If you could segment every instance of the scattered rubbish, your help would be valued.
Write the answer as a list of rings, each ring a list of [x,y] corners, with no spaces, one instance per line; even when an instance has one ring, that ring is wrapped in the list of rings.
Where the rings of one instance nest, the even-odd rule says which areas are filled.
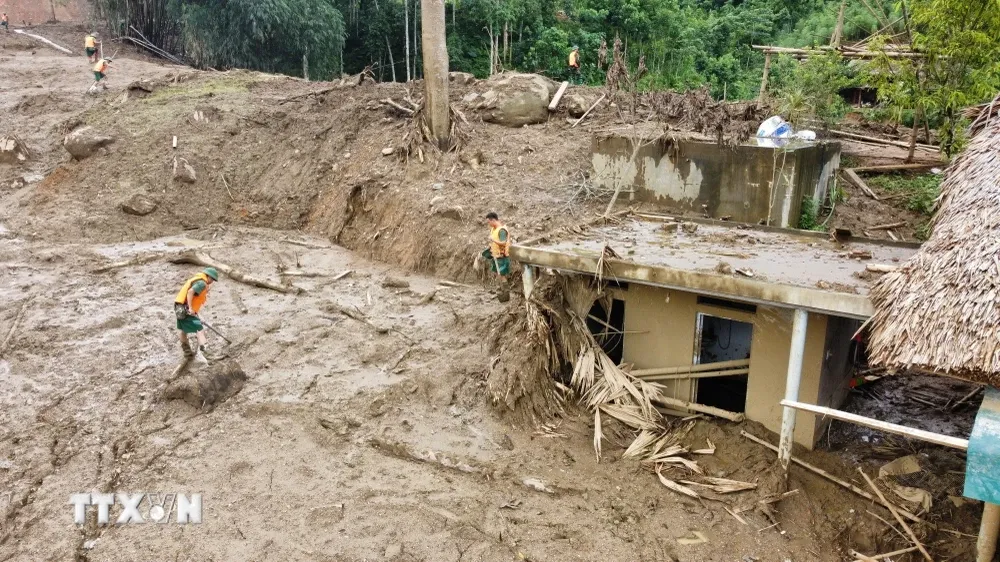
[[[549,494],[553,494],[556,492],[550,488],[542,481],[538,479],[534,478],[528,478],[522,481],[523,485],[536,491],[545,493]]]
[[[755,274],[752,269],[746,268],[744,269],[736,269],[735,272],[737,273],[751,278],[755,276]]]
[[[676,539],[678,544],[685,546],[695,545],[709,543],[708,539],[705,534],[699,531],[691,531],[692,537],[681,537]]]
[[[521,506],[523,502],[518,499],[511,499],[506,503],[500,506],[499,509],[510,509],[512,510],[517,509]]]

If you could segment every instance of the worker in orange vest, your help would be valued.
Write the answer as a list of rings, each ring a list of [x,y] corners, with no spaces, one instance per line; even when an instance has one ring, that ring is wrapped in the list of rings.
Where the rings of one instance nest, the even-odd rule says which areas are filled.
[[[0,27],[1,25],[8,34],[9,32],[9,22],[8,15],[4,12],[0,18]]]
[[[97,85],[100,84],[106,91],[107,87],[106,83],[102,83],[103,79],[108,75],[106,74],[109,69],[112,62],[111,59],[104,58],[99,60],[93,67],[95,82],[91,87],[90,91],[96,90]]]
[[[187,359],[200,353],[202,360],[205,360],[206,353],[205,349],[206,339],[204,333],[204,326],[198,314],[205,303],[211,286],[219,277],[218,271],[214,267],[209,267],[187,280],[175,297],[174,309],[177,322],[176,326],[179,331],[182,350]],[[191,333],[196,334],[198,345],[197,350],[190,349],[189,337]]]
[[[497,292],[497,297],[500,302],[508,302],[510,290],[509,277],[511,273],[510,252],[512,241],[508,228],[499,218],[496,212],[489,212],[486,216],[487,223],[490,228],[489,241],[488,247],[480,253],[479,259],[485,260],[489,265],[490,271],[496,274],[499,284]]]
[[[568,64],[570,75],[570,81],[575,84],[581,84],[582,80],[580,72],[579,47],[574,45],[569,56]]]
[[[97,38],[98,34],[94,32],[86,36],[85,41],[85,49],[89,62],[97,62],[99,56],[98,47],[101,43]]]

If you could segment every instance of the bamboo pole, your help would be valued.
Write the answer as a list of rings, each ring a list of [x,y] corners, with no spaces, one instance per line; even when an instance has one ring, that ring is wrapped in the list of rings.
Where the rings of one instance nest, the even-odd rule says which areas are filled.
[[[933,558],[929,554],[909,526],[903,519],[892,504],[888,502],[881,491],[868,476],[860,466],[858,470],[866,482],[875,492],[882,503],[900,524],[909,536],[914,545],[918,547],[919,550],[926,560],[933,562]]]
[[[765,56],[765,62],[762,75],[762,79],[758,97],[758,100],[762,100],[765,96],[768,83],[770,67],[771,65],[771,53],[766,51]]]
[[[849,490],[862,497],[874,502],[877,499],[872,494],[854,485],[792,455],[791,461],[796,464],[824,478]],[[757,443],[775,452],[778,452],[778,447],[745,431],[741,431],[741,435],[748,439]],[[903,509],[898,509],[899,513],[908,519],[917,523],[922,523],[923,520],[911,513]]]
[[[633,370],[630,374],[640,378],[648,376],[698,372],[705,371],[720,370],[730,368],[737,368],[748,367],[750,363],[750,359],[739,359],[719,362],[707,363],[685,366]]]
[[[977,562],[990,562],[993,560],[997,544],[998,531],[1000,531],[1000,506],[988,502],[984,502],[984,509],[982,518],[980,532],[977,541]]]
[[[890,558],[918,550],[916,546],[911,547],[873,556],[864,556],[869,560],[882,560]],[[863,561],[863,558],[856,551],[852,551],[855,556]],[[861,562],[860,560],[854,562]]]
[[[666,405],[698,412],[707,414],[729,420],[738,423],[744,421],[745,417],[744,414],[736,413],[709,406],[673,398],[658,396],[652,400]]]
[[[969,440],[939,434],[895,424],[825,407],[788,400],[782,400],[781,405],[787,407],[809,412],[883,431],[925,441],[936,444],[961,450],[968,450]]]
[[[673,374],[665,375],[650,375],[637,377],[645,381],[657,382],[668,380],[683,380],[731,376],[744,375],[749,374],[750,368],[744,368],[742,369],[708,371],[702,371],[690,373]]]

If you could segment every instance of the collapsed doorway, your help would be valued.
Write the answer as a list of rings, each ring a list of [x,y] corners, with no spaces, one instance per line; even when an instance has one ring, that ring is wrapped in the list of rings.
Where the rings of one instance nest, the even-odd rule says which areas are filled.
[[[753,327],[751,323],[700,313],[697,315],[695,360],[697,364],[715,363],[725,361],[749,359],[752,341]],[[696,379],[696,402],[738,413],[745,412],[748,386],[748,375],[744,374]]]
[[[607,311],[600,301],[595,302],[586,320],[587,325],[591,333],[607,355],[617,366],[623,361],[624,341],[624,329],[625,301],[618,299],[611,299],[611,310]]]

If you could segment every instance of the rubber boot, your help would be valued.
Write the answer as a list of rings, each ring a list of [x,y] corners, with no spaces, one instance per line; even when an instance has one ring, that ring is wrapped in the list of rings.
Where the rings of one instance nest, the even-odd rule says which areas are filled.
[[[510,290],[509,283],[506,277],[501,277],[499,281],[499,286],[497,290],[497,298],[499,302],[504,303],[508,302],[510,299]]]
[[[195,357],[195,352],[191,348],[190,344],[187,342],[181,342],[181,348],[185,359],[189,359]]]

